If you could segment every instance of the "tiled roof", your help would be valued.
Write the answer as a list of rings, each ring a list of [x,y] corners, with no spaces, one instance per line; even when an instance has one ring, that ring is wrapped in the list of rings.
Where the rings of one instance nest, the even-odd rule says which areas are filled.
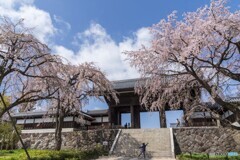
[[[217,103],[205,102],[202,104],[206,106],[210,109],[214,109],[215,110],[222,109],[222,106]],[[224,100],[227,102],[240,102],[240,97],[230,97]]]
[[[217,110],[222,108],[221,105],[220,105],[216,103],[206,102],[202,104],[206,105],[209,109],[212,109]]]
[[[216,103],[206,102],[202,102],[201,105],[198,105],[201,107],[195,108],[196,113],[197,112],[199,111],[200,112],[204,110],[205,110],[204,107],[208,108],[208,109],[217,111],[223,108],[218,104]]]
[[[53,115],[57,112],[49,111],[37,111],[35,112],[24,112],[14,113],[13,112],[12,117],[26,117],[31,116],[33,117],[38,116],[49,115]]]
[[[125,89],[134,88],[136,83],[139,79],[128,79],[126,80],[112,81],[113,87],[115,89]]]
[[[135,79],[128,79],[124,80],[112,81],[113,87],[115,89],[125,89],[134,88],[137,82],[139,83],[139,81],[141,85],[145,85],[145,81],[146,83],[148,79],[150,81],[147,83],[151,83],[151,79],[145,78],[137,78]],[[172,79],[172,76],[168,76],[166,77],[165,77],[164,81],[166,81],[166,82]]]
[[[210,112],[193,112],[191,116],[189,117],[193,119],[196,118],[212,118],[212,116]]]
[[[12,117],[16,118],[23,117],[35,117],[47,115],[55,115],[56,113],[56,111],[38,111],[34,112],[24,112],[14,113],[13,112]],[[87,117],[91,119],[95,119],[89,115],[88,114],[84,112],[81,112],[77,114]]]
[[[240,97],[229,97],[225,100],[228,102],[240,102]]]
[[[98,115],[108,115],[108,109],[104,109],[106,110],[88,110],[87,113],[88,114],[91,116]]]

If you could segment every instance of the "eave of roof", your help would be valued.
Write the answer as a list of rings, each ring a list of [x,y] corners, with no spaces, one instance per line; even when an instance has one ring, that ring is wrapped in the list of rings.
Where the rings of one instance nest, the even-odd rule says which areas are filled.
[[[15,113],[11,115],[13,118],[16,118],[25,117],[23,118],[28,117],[35,117],[49,115],[55,115],[56,113],[56,111],[38,111],[34,112],[23,112]],[[88,114],[84,112],[80,112],[79,114],[78,112],[78,115],[83,116],[90,119],[94,119],[93,117]],[[72,114],[76,114],[77,113],[74,113]]]
[[[240,102],[240,97],[230,97],[225,100],[225,101],[230,102]]]
[[[136,79],[130,79],[124,80],[112,81],[113,87],[113,89],[117,89],[115,90],[122,89],[133,89],[135,86],[136,82],[137,82],[141,79],[138,78]]]
[[[104,109],[106,110],[88,110],[87,113],[88,114],[91,116],[102,115],[108,115],[108,109]]]
[[[206,102],[202,103],[210,109],[217,110],[218,110],[222,108],[222,106],[216,103]]]
[[[210,112],[193,112],[193,113],[190,117],[191,119],[200,118],[213,118],[213,117]]]
[[[55,112],[51,111],[36,111],[34,112],[25,112],[13,113],[11,116],[15,118],[20,117],[31,117],[29,116],[33,117],[40,116],[48,115],[52,115],[57,114]]]

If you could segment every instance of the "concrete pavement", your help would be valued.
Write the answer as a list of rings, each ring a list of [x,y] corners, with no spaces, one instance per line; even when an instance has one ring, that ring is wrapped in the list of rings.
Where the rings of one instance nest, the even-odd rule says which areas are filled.
[[[98,159],[96,160],[177,160],[174,158],[149,158],[151,159],[148,158],[144,158],[146,159],[142,158],[137,158],[125,157],[121,156],[117,157],[111,156],[110,157],[104,156],[106,157],[101,157]]]

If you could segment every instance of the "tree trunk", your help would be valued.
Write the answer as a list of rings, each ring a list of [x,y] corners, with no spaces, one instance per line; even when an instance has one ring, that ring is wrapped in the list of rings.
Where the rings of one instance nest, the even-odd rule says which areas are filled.
[[[24,144],[24,143],[18,131],[15,123],[12,117],[9,112],[9,110],[7,110],[7,113],[11,121],[11,123],[20,141],[25,152],[27,156],[27,159],[30,160],[31,160],[30,156],[25,145]],[[2,102],[5,109],[8,108],[6,104],[2,95],[1,93],[0,96]]]
[[[240,122],[240,109],[236,108],[236,111],[232,112],[235,114],[235,119],[239,124]]]
[[[9,117],[10,117],[12,125],[20,141],[25,152],[27,156],[27,159],[30,160],[31,160],[30,156],[24,143],[18,131],[14,121],[13,120],[13,119],[10,114],[8,110],[7,112]]]
[[[59,150],[57,151],[61,150],[62,139],[61,134],[62,136],[62,128],[64,117],[64,115],[61,109],[60,100],[60,94],[58,91],[58,101],[56,115],[55,114],[56,118],[55,116],[56,122],[55,137],[55,150]]]
[[[167,127],[166,120],[165,108],[161,108],[160,111],[159,115],[160,113],[160,127],[162,128],[166,128]]]
[[[57,151],[61,150],[62,138],[62,129],[64,117],[62,113],[60,113],[58,119],[57,117],[58,121],[58,125],[56,125],[55,138],[55,150],[59,150]]]

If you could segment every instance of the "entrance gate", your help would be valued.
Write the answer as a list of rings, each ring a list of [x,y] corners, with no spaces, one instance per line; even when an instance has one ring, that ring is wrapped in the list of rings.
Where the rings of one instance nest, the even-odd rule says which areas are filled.
[[[131,128],[141,128],[140,123],[140,112],[146,112],[147,110],[143,107],[140,106],[139,100],[139,96],[135,93],[134,88],[134,87],[136,83],[139,79],[131,79],[129,80],[113,81],[113,86],[116,91],[117,91],[119,100],[119,103],[117,104],[113,101],[107,101],[107,102],[109,106],[109,122],[113,125],[117,126],[121,125],[121,114],[124,113],[130,113],[131,115]],[[159,114],[160,116],[160,127],[162,128],[166,128],[166,119],[165,110],[161,110]]]

